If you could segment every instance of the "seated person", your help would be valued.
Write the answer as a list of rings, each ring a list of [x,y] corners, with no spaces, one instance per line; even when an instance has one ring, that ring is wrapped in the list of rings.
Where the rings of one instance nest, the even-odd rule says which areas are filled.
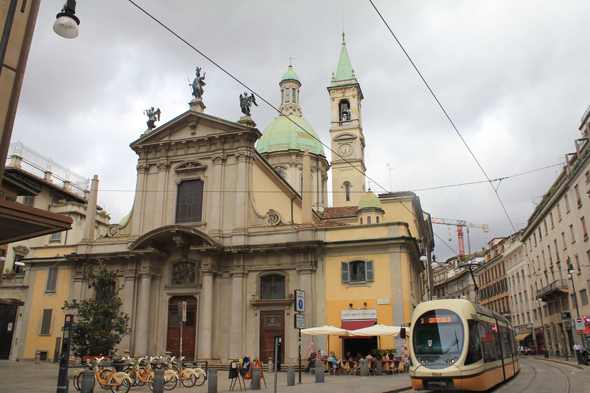
[[[332,362],[332,366],[335,370],[336,369],[340,368],[340,364],[336,357],[334,352],[332,351],[331,350],[330,355],[327,359],[327,362]]]
[[[364,358],[367,360],[368,364],[369,363],[373,362],[374,358],[370,353]]]
[[[351,361],[354,360],[353,356],[352,356],[350,351],[349,350],[343,360]]]
[[[317,360],[317,353],[314,351],[313,350],[307,360],[307,365],[305,369],[305,372],[308,372],[310,369],[315,367],[315,363]]]

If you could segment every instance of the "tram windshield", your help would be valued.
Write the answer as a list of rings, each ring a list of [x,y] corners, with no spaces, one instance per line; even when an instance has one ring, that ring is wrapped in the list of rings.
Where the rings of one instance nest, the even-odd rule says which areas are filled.
[[[420,316],[415,323],[413,333],[413,347],[414,353],[420,363],[424,365],[434,363],[449,365],[455,363],[462,353],[464,344],[464,331],[463,322],[457,314],[448,310],[432,310]]]

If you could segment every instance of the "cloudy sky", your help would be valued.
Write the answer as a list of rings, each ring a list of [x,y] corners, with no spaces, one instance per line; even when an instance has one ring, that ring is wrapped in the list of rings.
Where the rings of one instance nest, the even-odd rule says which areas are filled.
[[[423,209],[437,217],[490,225],[489,234],[475,228],[470,231],[471,250],[481,249],[491,238],[509,235],[513,230],[491,186],[369,1],[302,0],[182,1],[134,0],[139,5],[265,99],[279,106],[279,79],[287,69],[290,59],[302,83],[300,101],[304,116],[329,146],[330,106],[327,90],[338,60],[344,29],[349,56],[365,97],[362,109],[368,172],[374,192],[393,191],[414,191],[420,197]],[[589,1],[402,1],[374,0],[375,4],[448,113],[453,122],[491,179],[509,177],[495,185],[516,230],[525,226],[535,204],[553,183],[566,153],[573,152],[581,118],[590,103],[590,54],[588,44]],[[79,0],[76,14],[81,20],[79,37],[70,41],[53,34],[52,26],[63,0],[42,0],[12,139],[90,179],[95,173],[100,179],[99,201],[117,222],[132,209],[137,157],[128,146],[147,129],[143,110],[152,106],[162,109],[162,124],[187,110],[191,95],[186,77],[193,79],[196,65],[207,72],[204,99],[209,114],[237,122],[241,115],[238,98],[245,88],[125,0]],[[458,252],[455,226],[433,225],[437,235],[435,253],[440,261]],[[252,114],[261,132],[276,116],[273,109],[259,101]],[[474,182],[480,183],[451,187],[447,186]]]

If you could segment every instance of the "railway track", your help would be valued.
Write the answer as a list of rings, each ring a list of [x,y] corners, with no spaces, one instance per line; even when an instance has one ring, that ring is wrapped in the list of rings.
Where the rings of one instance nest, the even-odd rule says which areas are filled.
[[[559,367],[549,362],[535,362],[531,360],[524,360],[520,357],[521,372],[510,381],[493,389],[492,392],[529,393],[538,391],[546,387],[547,382],[545,378],[538,378],[545,373],[547,368],[558,370],[551,373],[551,376],[556,375],[563,376],[563,378],[551,378],[552,391],[557,392],[570,393],[571,387],[571,383],[570,376]],[[532,371],[532,377],[525,372],[525,367]]]

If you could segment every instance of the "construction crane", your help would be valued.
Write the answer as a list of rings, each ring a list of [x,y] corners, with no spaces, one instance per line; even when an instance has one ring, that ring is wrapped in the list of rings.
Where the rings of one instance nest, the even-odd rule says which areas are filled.
[[[485,233],[489,232],[489,224],[477,224],[469,222],[462,220],[456,220],[440,218],[436,218],[432,217],[430,221],[434,224],[440,224],[453,226],[457,226],[457,232],[459,247],[459,255],[465,255],[465,251],[463,233],[463,227],[466,227],[468,243],[468,251],[470,255],[469,232],[469,228],[482,228]]]

